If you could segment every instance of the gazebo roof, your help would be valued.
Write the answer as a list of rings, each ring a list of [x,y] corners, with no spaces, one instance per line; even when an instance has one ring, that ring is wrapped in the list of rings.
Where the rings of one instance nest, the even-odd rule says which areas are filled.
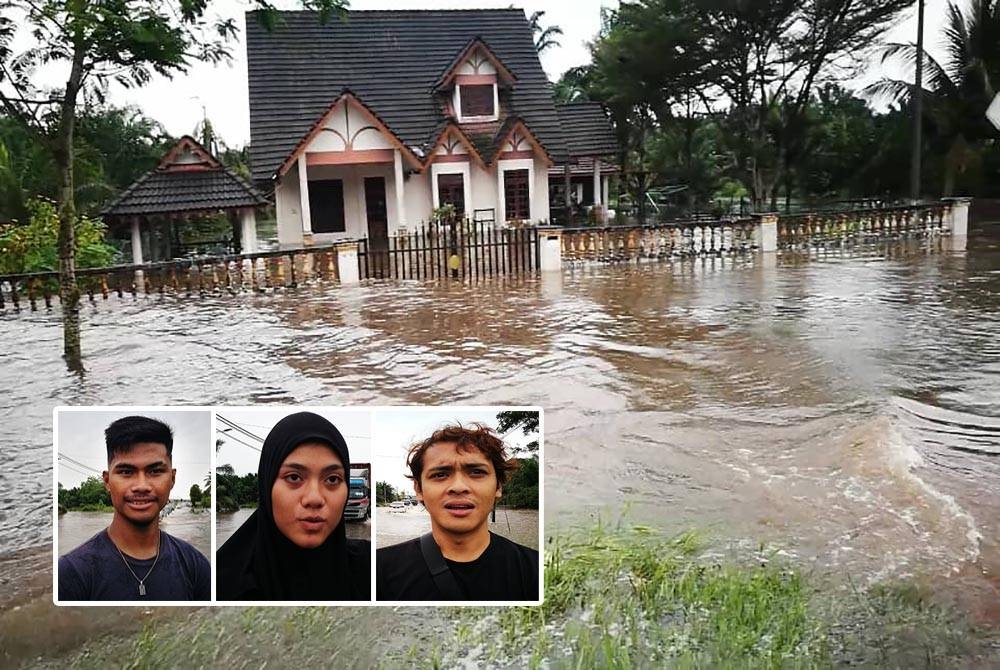
[[[102,215],[113,218],[131,216],[181,214],[264,206],[269,202],[260,192],[224,165],[199,143],[189,136],[183,136],[161,160],[157,167],[140,177],[102,210]]]

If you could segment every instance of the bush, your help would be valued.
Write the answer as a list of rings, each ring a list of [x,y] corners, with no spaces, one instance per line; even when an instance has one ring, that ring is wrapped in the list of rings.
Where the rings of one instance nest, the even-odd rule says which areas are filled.
[[[54,271],[58,270],[58,236],[59,222],[55,204],[48,200],[36,199],[28,202],[29,220],[26,225],[12,225],[0,230],[0,274],[13,274]],[[75,226],[76,264],[77,268],[100,267],[112,264],[117,250],[104,242],[106,227],[101,221],[80,216]]]

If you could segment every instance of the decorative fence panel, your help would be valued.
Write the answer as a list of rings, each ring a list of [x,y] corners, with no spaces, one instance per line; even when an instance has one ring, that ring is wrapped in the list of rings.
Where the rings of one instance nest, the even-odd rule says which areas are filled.
[[[336,251],[335,247],[312,247],[301,249],[148,264],[77,270],[76,274],[82,301],[94,302],[115,297],[119,298],[169,294],[184,297],[252,291],[260,292],[293,287],[302,282],[317,279],[338,279]],[[11,308],[37,310],[41,305],[49,309],[59,298],[58,272],[43,272],[27,274],[0,276],[0,311]]]
[[[359,274],[362,279],[436,279],[445,278],[478,279],[488,277],[532,272],[539,268],[538,229],[534,227],[500,228],[487,221],[454,221],[424,225],[411,232],[407,231],[390,237],[380,244],[369,239],[360,241],[358,254]]]
[[[951,206],[946,203],[844,211],[819,212],[778,217],[778,243],[780,248],[792,249],[826,245],[832,243],[861,243],[909,238],[926,238],[947,233]]]
[[[662,259],[701,256],[720,256],[747,253],[754,250],[757,245],[754,238],[754,220],[744,219],[729,221],[681,221],[658,225],[647,225],[571,228],[563,228],[562,243],[562,259],[572,261],[589,261],[614,262],[638,259]]]

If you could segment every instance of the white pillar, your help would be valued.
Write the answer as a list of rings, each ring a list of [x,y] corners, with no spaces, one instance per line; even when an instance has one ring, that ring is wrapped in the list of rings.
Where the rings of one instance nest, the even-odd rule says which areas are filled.
[[[497,164],[497,191],[498,195],[496,220],[498,224],[506,224],[505,195],[503,174],[503,170]]]
[[[562,229],[555,226],[539,226],[538,229],[540,252],[539,265],[541,272],[561,271],[561,244]]]
[[[761,214],[754,215],[757,220],[755,225],[754,234],[754,240],[760,252],[769,253],[773,253],[777,251],[777,227],[778,215],[774,213]]]
[[[339,282],[344,285],[354,285],[359,283],[360,277],[358,263],[358,243],[356,242],[341,242],[336,244]]]
[[[610,176],[602,176],[602,201],[606,208],[609,203],[609,188]]]
[[[968,221],[969,209],[971,202],[971,198],[944,198],[951,203],[951,215],[948,224],[950,234],[954,237],[965,237],[968,233]]]
[[[241,249],[243,254],[251,254],[258,252],[258,247],[255,212],[251,207],[240,211],[241,231]]]
[[[312,240],[311,215],[309,200],[309,193],[305,152],[298,156],[298,172],[300,204],[300,209],[302,220],[302,235],[304,244],[311,244]]]
[[[394,149],[394,176],[395,196],[397,215],[397,229],[406,227],[405,201],[404,194],[404,179],[401,153],[399,149]]]
[[[140,265],[144,264],[142,250],[142,242],[140,226],[140,219],[137,217],[132,220],[131,231],[132,259],[134,265]]]
[[[601,170],[601,163],[599,158],[595,158],[594,163],[593,181],[594,199],[593,203],[595,207],[602,205],[601,195],[602,197]]]

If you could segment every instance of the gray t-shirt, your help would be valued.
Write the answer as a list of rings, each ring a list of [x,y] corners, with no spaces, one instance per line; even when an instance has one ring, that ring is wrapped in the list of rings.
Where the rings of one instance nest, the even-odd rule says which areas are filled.
[[[146,594],[140,597],[138,580],[126,567],[120,555],[105,529],[59,559],[58,596],[60,601],[118,600],[125,601],[211,600],[211,569],[208,560],[190,544],[161,531],[161,549],[154,568],[154,559],[137,559],[124,555],[132,570],[144,583]]]

